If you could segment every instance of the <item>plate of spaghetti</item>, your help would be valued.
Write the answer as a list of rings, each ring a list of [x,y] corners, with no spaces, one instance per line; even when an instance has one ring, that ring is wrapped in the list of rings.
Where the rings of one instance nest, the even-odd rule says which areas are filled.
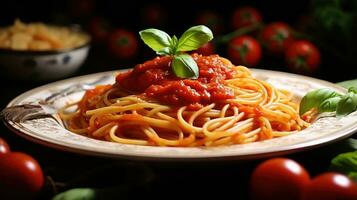
[[[195,79],[175,77],[172,73],[169,66],[172,58],[168,56],[161,56],[137,65],[129,70],[104,72],[78,77],[56,82],[28,91],[11,101],[8,106],[20,105],[30,102],[37,102],[57,91],[79,82],[89,82],[109,73],[113,77],[108,83],[97,86],[93,89],[68,95],[56,101],[54,105],[58,110],[57,114],[66,126],[61,126],[50,118],[41,118],[20,122],[6,121],[7,126],[22,136],[38,143],[66,151],[118,158],[153,160],[195,160],[250,159],[290,153],[308,149],[333,142],[353,134],[357,129],[357,113],[354,112],[344,117],[333,116],[317,118],[313,112],[300,116],[298,111],[301,98],[309,91],[320,88],[329,88],[340,93],[346,93],[346,90],[334,84],[313,78],[289,73],[249,68],[234,65],[228,60],[217,55],[206,56],[191,54],[199,68],[199,76]]]

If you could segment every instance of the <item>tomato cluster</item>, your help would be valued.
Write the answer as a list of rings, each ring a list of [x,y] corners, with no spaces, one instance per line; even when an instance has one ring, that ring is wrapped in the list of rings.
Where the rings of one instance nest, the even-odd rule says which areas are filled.
[[[286,23],[277,21],[264,25],[262,19],[261,13],[256,9],[252,7],[242,7],[235,10],[232,16],[232,25],[235,30],[233,33],[237,33],[229,40],[227,47],[227,55],[232,61],[236,65],[256,66],[262,58],[263,53],[275,57],[284,57],[289,70],[296,73],[305,74],[313,74],[317,70],[320,63],[320,51],[312,42],[305,39],[298,35],[296,31]],[[249,31],[246,29],[253,26],[258,27]]]
[[[251,177],[250,186],[251,200],[258,200],[269,199],[280,200],[316,200],[320,199],[327,200],[357,200],[357,184],[344,175],[338,173],[330,172],[323,173],[311,179],[309,174],[305,168],[294,160],[283,158],[273,158],[263,162],[256,167]]]
[[[0,199],[31,199],[35,197],[41,190],[44,184],[44,177],[43,172],[38,162],[32,157],[24,153],[18,152],[11,152],[9,146],[6,141],[0,138]]]
[[[216,40],[205,45],[194,52],[204,55],[210,55],[215,53],[217,49],[221,50],[217,45],[222,44],[226,47],[226,51],[221,53],[225,54],[235,65],[244,65],[250,67],[256,67],[265,56],[279,59],[286,63],[289,71],[297,73],[311,75],[317,71],[320,64],[320,52],[316,45],[307,39],[306,35],[298,32],[288,24],[280,21],[264,24],[262,13],[254,7],[244,6],[234,10],[231,17],[231,27],[235,30],[223,36],[225,29],[222,17],[214,11],[204,10],[198,14],[194,20],[194,24],[203,24],[207,26],[214,32]],[[136,33],[122,27],[113,27],[109,21],[103,18],[97,17],[93,17],[89,22],[88,28],[92,36],[94,43],[100,44],[104,44],[109,54],[114,58],[125,60],[129,60],[138,56],[139,50],[139,39]],[[158,4],[154,4],[143,8],[140,13],[143,22],[150,27],[163,26],[168,14],[162,6]],[[219,38],[226,38],[221,44]]]
[[[90,33],[95,44],[106,44],[109,54],[116,58],[121,59],[130,59],[136,56],[138,52],[138,39],[135,33],[131,31],[124,28],[113,28],[110,22],[103,18],[99,17],[95,17],[90,20],[88,27]]]

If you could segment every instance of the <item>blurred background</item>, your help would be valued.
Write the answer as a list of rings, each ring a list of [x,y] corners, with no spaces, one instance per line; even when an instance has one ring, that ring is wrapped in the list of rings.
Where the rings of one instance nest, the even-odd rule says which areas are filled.
[[[355,47],[357,43],[357,0],[337,0],[265,1],[227,1],[201,0],[191,1],[185,0],[172,2],[166,1],[137,1],[91,0],[35,1],[4,0],[1,5],[0,20],[0,26],[9,26],[18,18],[25,22],[42,22],[63,25],[78,24],[82,26],[84,30],[90,33],[92,37],[91,51],[85,63],[76,75],[132,67],[154,57],[155,53],[143,44],[138,35],[139,31],[151,27],[161,29],[172,35],[180,35],[191,26],[198,24],[205,24],[213,30],[215,38],[212,43],[214,50],[210,48],[202,50],[209,53],[213,52],[229,58],[236,64],[244,64],[251,67],[284,71],[303,74],[334,82],[357,78],[357,62],[355,58],[357,51]],[[253,60],[239,59],[240,53],[228,53],[230,46],[240,42],[232,39],[243,35],[248,35],[258,42],[260,50]],[[292,58],[300,50],[292,50],[288,53],[287,46],[282,50],[276,50],[273,43],[269,43],[269,37],[278,38],[277,43],[285,42],[283,37],[288,37],[290,45],[291,39],[308,41],[315,47],[313,53]],[[276,31],[273,27],[283,29],[287,26],[290,33]],[[253,18],[251,23],[241,23],[247,18]],[[254,10],[244,10],[237,14],[237,10],[248,7]],[[249,48],[247,53],[257,54],[256,50]],[[250,25],[257,23],[257,26],[249,29]],[[270,24],[276,25],[267,30]],[[316,57],[316,50],[321,55]]]
[[[81,68],[73,74],[63,78],[105,71],[129,68],[155,57],[155,52],[150,49],[139,39],[138,31],[148,28],[158,28],[170,34],[179,36],[193,25],[204,24],[211,28],[215,37],[211,43],[198,51],[203,54],[215,53],[228,58],[236,65],[242,64],[250,67],[302,74],[333,82],[338,82],[351,79],[357,79],[357,37],[357,0],[302,0],[298,1],[254,0],[219,1],[215,0],[148,1],[126,0],[30,0],[2,0],[0,6],[0,27],[11,26],[17,18],[26,23],[37,22],[67,26],[77,24],[92,36],[90,53]],[[246,162],[215,163],[193,163],[168,163],[164,165],[160,163],[151,163],[150,167],[123,163],[109,159],[92,157],[59,151],[32,143],[11,133],[7,127],[0,125],[0,131],[13,150],[23,151],[35,156],[42,166],[49,182],[43,190],[41,199],[48,199],[57,193],[73,187],[92,187],[118,185],[121,189],[114,188],[123,199],[134,199],[138,197],[166,197],[162,191],[187,199],[187,192],[181,193],[177,190],[195,188],[193,194],[199,197],[212,197],[211,192],[229,198],[235,190],[236,199],[248,199],[248,180],[253,168],[259,161]],[[21,93],[54,80],[38,81],[31,77],[26,81],[15,81],[16,77],[7,76],[0,78],[1,89],[0,108],[4,108],[9,101]],[[314,174],[325,171],[333,155],[336,156],[331,145],[316,150],[290,156],[302,162]],[[234,184],[226,180],[236,180]],[[0,62],[1,72],[4,63]],[[134,198],[128,198],[132,194]]]

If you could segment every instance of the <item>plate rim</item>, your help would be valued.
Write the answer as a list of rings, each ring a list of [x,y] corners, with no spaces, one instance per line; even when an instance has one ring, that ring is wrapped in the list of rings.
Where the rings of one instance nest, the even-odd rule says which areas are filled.
[[[88,148],[84,149],[79,146],[70,146],[35,135],[35,136],[28,131],[22,129],[12,122],[4,120],[5,125],[14,133],[30,141],[52,148],[63,151],[95,156],[126,159],[135,160],[162,161],[199,161],[206,160],[204,161],[223,160],[246,160],[260,158],[283,155],[304,151],[324,145],[326,145],[348,137],[357,131],[357,125],[350,125],[343,130],[330,135],[315,139],[310,141],[306,141],[291,145],[281,147],[279,150],[269,149],[271,151],[266,151],[260,150],[256,152],[243,155],[232,155],[194,156],[188,155],[184,156],[178,155],[165,156],[161,155],[140,155],[134,152],[112,152],[89,150]],[[11,100],[6,107],[14,105],[19,101],[24,98],[44,90],[45,88],[58,86],[75,81],[85,80],[102,75],[110,74],[114,75],[116,73],[129,70],[131,69],[124,69],[120,70],[107,71],[72,77],[65,79],[49,83],[29,90],[19,95]],[[335,89],[342,92],[346,92],[346,89],[331,82],[316,78],[302,75],[279,71],[253,68],[249,68],[253,74],[257,73],[259,74],[272,73],[297,78],[303,78],[309,80],[309,82],[318,83]],[[209,148],[207,147],[193,147],[196,148]],[[183,148],[181,147],[168,147],[171,148]]]

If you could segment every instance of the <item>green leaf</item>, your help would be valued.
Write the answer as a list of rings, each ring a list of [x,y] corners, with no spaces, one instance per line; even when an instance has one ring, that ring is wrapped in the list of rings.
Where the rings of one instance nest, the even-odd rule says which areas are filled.
[[[318,109],[321,103],[322,103],[326,100],[334,97],[339,96],[339,94],[332,90],[327,88],[321,88],[323,89],[318,89],[308,92],[302,99],[300,103],[300,112],[299,110],[300,115],[301,115],[313,108],[317,108]],[[323,107],[323,109],[326,109],[326,107]]]
[[[53,200],[94,200],[96,196],[96,193],[94,189],[88,188],[74,188],[76,189],[71,189],[58,194],[51,199]]]
[[[156,52],[158,55],[171,55],[172,53],[172,49],[168,47],[166,47]]]
[[[197,64],[191,56],[187,54],[182,54],[178,55],[175,55],[172,62],[172,69],[176,76],[180,77],[181,78],[188,78],[197,79],[199,75],[199,70]]]
[[[352,93],[357,94],[357,87],[349,87],[348,90],[349,93]]]
[[[139,34],[141,38],[144,42],[147,45],[155,51],[158,52],[164,49],[165,48],[170,47],[171,49],[171,38],[166,32],[156,29],[151,28],[149,29],[143,30],[139,32]]]
[[[178,43],[178,39],[174,34],[171,41],[171,46],[176,48],[176,47]]]
[[[320,113],[325,112],[331,112],[336,111],[337,105],[341,98],[340,96],[336,96],[336,97],[329,98],[325,100],[319,105],[318,110]]]
[[[349,178],[350,178],[356,182],[357,182],[357,172],[351,172],[348,174]]]
[[[344,116],[349,114],[357,109],[357,94],[350,92],[341,97],[341,100],[338,102],[336,110],[336,115],[339,116]]]
[[[347,175],[355,180],[357,180],[357,151],[353,151],[355,152],[349,152],[340,154],[334,158],[332,159],[330,167],[331,170],[338,171]]]
[[[177,47],[175,52],[190,51],[198,49],[199,47],[213,39],[213,34],[211,30],[207,27],[203,25],[200,25],[192,27],[183,33],[183,34],[178,41]]]
[[[341,86],[346,88],[347,89],[351,87],[353,87],[357,88],[357,79],[353,79],[355,80],[349,80],[341,82],[336,83]]]

